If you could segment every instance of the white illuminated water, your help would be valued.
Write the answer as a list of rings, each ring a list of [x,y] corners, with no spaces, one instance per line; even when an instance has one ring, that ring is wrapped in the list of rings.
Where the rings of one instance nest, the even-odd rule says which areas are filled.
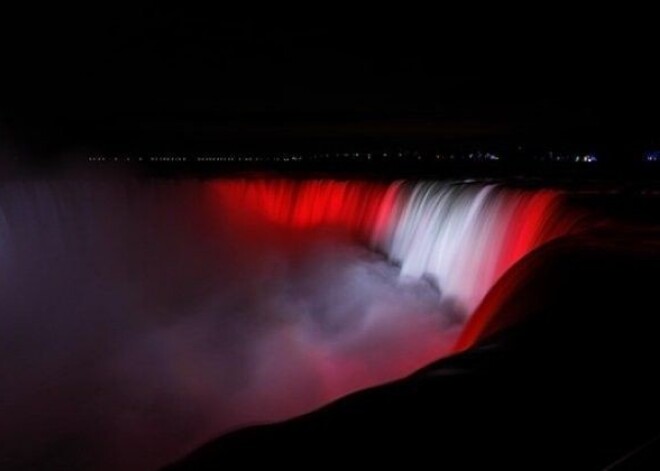
[[[424,182],[393,184],[390,189],[397,194],[387,230],[374,237],[374,244],[401,266],[401,277],[417,279],[428,276],[442,291],[456,298],[469,312],[473,311],[491,286],[512,264],[538,246],[569,231],[573,221],[562,217],[561,208],[562,197],[559,193],[545,190],[530,191],[514,190],[491,184]]]

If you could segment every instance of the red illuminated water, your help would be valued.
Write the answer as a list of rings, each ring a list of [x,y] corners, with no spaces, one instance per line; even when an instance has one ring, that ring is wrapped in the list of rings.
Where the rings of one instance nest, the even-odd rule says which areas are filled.
[[[245,213],[245,217],[260,217],[276,224],[298,229],[306,229],[318,227],[338,228],[365,239],[380,232],[382,225],[389,224],[389,217],[393,201],[387,197],[388,184],[353,181],[311,180],[302,181],[267,179],[249,180],[224,180],[213,184],[212,191],[223,204],[231,208],[238,208]],[[380,215],[385,215],[385,220],[379,221]]]

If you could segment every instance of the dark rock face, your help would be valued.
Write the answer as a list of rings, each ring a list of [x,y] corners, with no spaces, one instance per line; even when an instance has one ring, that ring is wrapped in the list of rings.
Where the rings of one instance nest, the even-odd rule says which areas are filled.
[[[473,318],[474,347],[429,366],[406,379],[349,396],[311,414],[282,423],[245,429],[220,438],[166,469],[173,471],[216,469],[260,463],[307,467],[322,464],[383,466],[401,464],[413,470],[432,463],[440,469],[603,469],[643,445],[643,450],[621,463],[621,469],[634,463],[637,469],[657,469],[660,444],[653,440],[660,431],[660,386],[655,378],[660,359],[656,325],[660,253],[655,232],[624,234],[618,233],[556,241],[529,256],[509,272],[490,292],[479,315]]]

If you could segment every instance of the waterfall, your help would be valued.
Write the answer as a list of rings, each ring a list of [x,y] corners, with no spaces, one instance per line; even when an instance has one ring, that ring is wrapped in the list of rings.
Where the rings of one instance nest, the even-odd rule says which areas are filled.
[[[13,469],[35,469],[56,455],[62,469],[125,470],[157,469],[218,435],[248,424],[278,421],[307,412],[352,392],[399,378],[452,352],[467,320],[487,291],[512,264],[541,244],[568,231],[560,193],[547,190],[524,190],[489,184],[457,182],[385,182],[257,178],[208,180],[86,180],[64,179],[15,180],[0,185],[0,384],[4,393],[0,406],[0,460]]]
[[[230,180],[217,183],[214,189],[228,205],[241,208],[253,215],[259,215],[276,224],[302,229],[316,227],[340,227],[361,238],[400,266],[401,280],[429,278],[443,295],[453,299],[469,312],[473,311],[489,289],[502,274],[524,255],[551,239],[565,234],[571,228],[561,213],[562,196],[558,191],[514,189],[495,184],[455,182],[394,182],[389,184],[330,180]]]

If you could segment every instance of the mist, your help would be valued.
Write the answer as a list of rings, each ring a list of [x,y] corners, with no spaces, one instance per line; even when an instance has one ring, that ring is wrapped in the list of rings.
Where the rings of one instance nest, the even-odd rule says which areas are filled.
[[[289,227],[217,199],[212,182],[134,180],[130,181],[62,179],[5,182],[0,188],[0,379],[1,388],[0,463],[9,469],[157,469],[222,433],[245,425],[279,420],[304,413],[358,389],[397,379],[449,352],[468,314],[454,298],[426,278],[399,278],[400,269],[339,224]]]

